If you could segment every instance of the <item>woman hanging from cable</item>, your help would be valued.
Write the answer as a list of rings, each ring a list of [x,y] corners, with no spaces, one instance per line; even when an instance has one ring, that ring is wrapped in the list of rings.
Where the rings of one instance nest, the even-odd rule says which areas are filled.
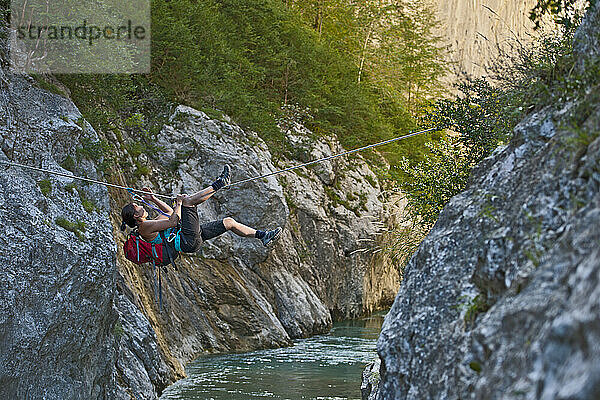
[[[146,187],[144,191],[149,192],[142,197],[143,202],[150,201],[157,205],[160,215],[155,219],[148,219],[149,213],[143,206],[133,202],[126,205],[122,210],[122,221],[121,230],[125,230],[125,225],[138,229],[139,234],[142,239],[150,243],[158,244],[163,242],[162,234],[174,243],[175,250],[187,253],[193,253],[199,250],[203,241],[210,240],[230,230],[238,236],[260,239],[265,246],[273,243],[278,239],[282,229],[279,227],[273,230],[257,230],[242,224],[229,217],[200,225],[196,206],[209,199],[217,191],[230,183],[230,167],[226,165],[221,174],[210,186],[190,196],[182,195],[177,196],[174,209],[156,197]],[[175,229],[179,225],[181,229]]]

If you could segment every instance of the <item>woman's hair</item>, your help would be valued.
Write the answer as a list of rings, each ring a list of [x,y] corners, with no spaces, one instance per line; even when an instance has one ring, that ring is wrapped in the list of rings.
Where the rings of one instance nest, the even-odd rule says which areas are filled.
[[[131,227],[131,228],[135,228],[137,226],[137,222],[135,218],[134,219],[135,209],[132,202],[123,207],[121,214],[123,222],[122,221],[121,228],[120,228],[123,232],[125,229],[125,225],[127,225]]]

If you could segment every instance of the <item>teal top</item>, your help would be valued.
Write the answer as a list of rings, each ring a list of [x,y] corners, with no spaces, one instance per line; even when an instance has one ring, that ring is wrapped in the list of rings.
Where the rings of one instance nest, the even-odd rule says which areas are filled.
[[[174,239],[174,243],[176,251],[181,251],[180,241],[180,231],[177,231],[177,233]],[[160,233],[153,239],[153,240],[148,243],[155,244],[162,244],[162,239]],[[171,234],[174,228],[167,228],[164,232],[165,237],[168,238]]]

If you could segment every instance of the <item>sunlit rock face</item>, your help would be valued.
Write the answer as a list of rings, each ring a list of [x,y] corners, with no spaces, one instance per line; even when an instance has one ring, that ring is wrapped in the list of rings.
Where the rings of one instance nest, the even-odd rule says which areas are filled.
[[[442,0],[431,3],[440,23],[439,28],[435,31],[441,38],[441,44],[449,46],[446,56],[451,72],[444,80],[450,85],[464,74],[474,77],[488,76],[491,72],[490,68],[494,63],[498,63],[497,57],[501,54],[508,54],[514,57],[522,49],[530,44],[535,37],[542,33],[558,29],[550,16],[544,16],[540,21],[540,29],[534,30],[535,24],[529,18],[531,11],[536,4],[538,0],[518,0],[514,1],[498,0]],[[582,0],[578,0],[575,9],[582,10],[587,2]],[[506,63],[505,59],[500,63]]]
[[[536,3],[536,0],[527,0],[511,1],[497,0],[483,1],[443,0],[435,3],[438,18],[441,23],[439,29],[439,34],[442,38],[442,43],[450,45],[448,59],[456,64],[451,67],[456,73],[464,72],[472,76],[479,76],[486,75],[486,68],[489,64],[498,54],[498,48],[508,50],[513,46],[530,42],[534,29],[534,23],[529,20],[529,13]]]

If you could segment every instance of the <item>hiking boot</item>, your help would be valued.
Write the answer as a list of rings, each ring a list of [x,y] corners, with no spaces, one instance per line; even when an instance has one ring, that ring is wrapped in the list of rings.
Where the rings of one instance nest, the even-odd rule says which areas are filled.
[[[231,170],[229,165],[225,165],[222,172],[212,185],[211,185],[215,191],[220,189],[230,184],[231,182]]]
[[[266,232],[264,236],[261,239],[262,242],[264,246],[266,246],[270,244],[272,244],[279,238],[282,231],[282,227],[278,227],[278,228]]]

